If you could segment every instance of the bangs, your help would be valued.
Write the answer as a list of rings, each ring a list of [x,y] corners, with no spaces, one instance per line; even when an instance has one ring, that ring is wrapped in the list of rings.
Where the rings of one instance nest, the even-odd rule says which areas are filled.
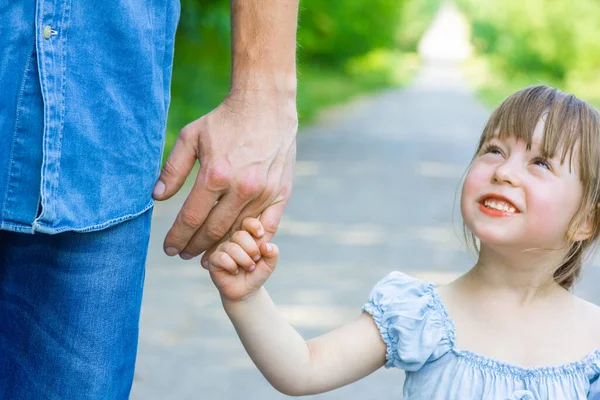
[[[483,132],[476,154],[480,151],[483,144],[493,138],[505,139],[509,137],[526,142],[527,150],[531,149],[534,129],[542,117],[545,122],[542,140],[540,144],[540,156],[547,158],[560,157],[561,165],[569,156],[569,166],[572,167],[573,152],[578,145],[579,160],[578,164],[580,177],[583,181],[596,178],[598,161],[597,139],[599,122],[597,112],[585,102],[580,100],[573,95],[547,86],[533,86],[521,90],[507,98],[492,114]]]

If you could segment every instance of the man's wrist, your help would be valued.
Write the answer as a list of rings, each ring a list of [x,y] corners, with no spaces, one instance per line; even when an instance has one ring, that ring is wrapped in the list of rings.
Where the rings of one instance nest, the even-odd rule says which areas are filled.
[[[281,117],[286,116],[292,120],[297,121],[296,91],[292,88],[285,89],[274,87],[267,85],[254,85],[252,86],[239,86],[229,92],[225,101],[236,109],[240,107],[251,110],[261,110],[261,112],[271,110]]]
[[[267,96],[279,99],[289,99],[295,101],[297,93],[297,81],[295,71],[292,73],[264,72],[257,76],[248,75],[244,76],[233,76],[231,82],[230,94],[234,95],[239,94],[250,94],[263,96]]]

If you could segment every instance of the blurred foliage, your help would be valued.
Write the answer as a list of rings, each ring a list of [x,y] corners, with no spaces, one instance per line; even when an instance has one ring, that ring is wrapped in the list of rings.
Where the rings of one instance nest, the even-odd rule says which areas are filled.
[[[390,0],[346,1],[311,1],[300,2],[300,14],[298,36],[298,41],[300,45],[300,57],[316,61],[331,63],[337,63],[345,61],[355,56],[364,54],[373,48],[390,48],[396,46],[396,35],[402,16],[404,0]]]
[[[576,1],[558,0],[457,0],[458,4],[471,22],[473,43],[477,52],[485,57],[486,61],[493,70],[501,74],[507,83],[522,82],[536,83],[545,82],[573,92],[577,95],[597,103],[600,97],[600,2],[596,0],[580,0]]]
[[[356,95],[407,82],[418,65],[414,53],[419,39],[437,11],[440,0],[300,0],[298,36],[298,110],[301,124],[310,121],[323,107],[346,101]],[[176,41],[171,105],[167,130],[166,157],[181,128],[216,107],[228,93],[230,74],[230,19],[229,0],[181,0],[182,11]]]
[[[352,0],[304,1],[300,0],[300,4],[298,33],[299,55],[301,60],[339,64],[376,48],[385,48],[415,51],[417,43],[439,6],[441,0]],[[181,0],[182,10],[178,35],[179,44],[186,46],[189,41],[213,49],[217,47],[228,48],[230,31],[229,16],[229,0]]]

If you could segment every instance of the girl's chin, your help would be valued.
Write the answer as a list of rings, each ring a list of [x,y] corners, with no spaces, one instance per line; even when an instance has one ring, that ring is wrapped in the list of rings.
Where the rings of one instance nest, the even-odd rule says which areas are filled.
[[[473,232],[481,244],[493,246],[522,246],[524,242],[523,238],[520,237],[513,234],[509,234],[505,232],[501,232],[479,231],[475,230]]]
[[[528,237],[523,237],[500,235],[488,234],[476,235],[476,236],[480,244],[479,247],[487,247],[492,249],[516,251],[516,252],[534,249],[543,248],[542,244],[534,238]]]
[[[496,238],[486,238],[484,239],[479,239],[480,247],[484,246],[492,248],[517,248],[523,247],[523,242],[512,240],[508,240]]]

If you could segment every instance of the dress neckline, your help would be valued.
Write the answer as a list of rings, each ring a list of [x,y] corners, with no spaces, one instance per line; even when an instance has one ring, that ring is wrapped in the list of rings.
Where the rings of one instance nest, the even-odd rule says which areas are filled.
[[[571,375],[579,373],[592,374],[597,375],[600,371],[600,349],[595,349],[580,360],[553,366],[525,367],[502,361],[496,359],[482,354],[460,348],[456,346],[456,340],[455,325],[446,308],[437,290],[436,286],[432,283],[427,283],[428,290],[430,291],[432,298],[432,306],[441,314],[443,328],[450,344],[451,350],[455,355],[481,367],[502,374],[507,374],[522,377]]]

